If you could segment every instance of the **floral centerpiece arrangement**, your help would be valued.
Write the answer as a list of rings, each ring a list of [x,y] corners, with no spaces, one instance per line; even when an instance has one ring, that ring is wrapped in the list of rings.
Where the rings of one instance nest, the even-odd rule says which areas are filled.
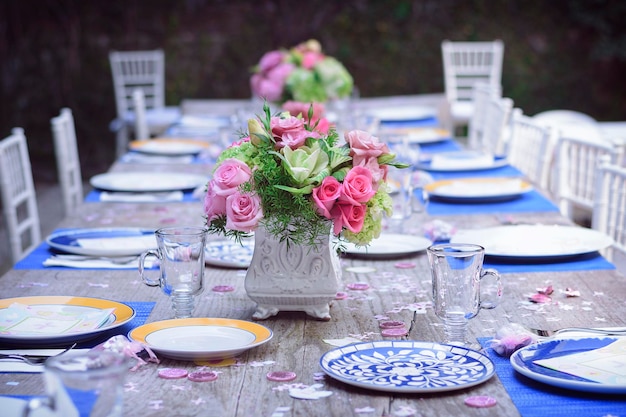
[[[204,203],[204,211],[209,232],[239,239],[262,225],[268,233],[288,243],[301,244],[316,244],[319,236],[328,235],[331,226],[335,235],[358,245],[365,245],[381,234],[383,214],[391,215],[392,202],[386,180],[389,165],[404,169],[407,165],[396,162],[387,145],[365,131],[354,130],[345,133],[345,142],[341,144],[335,129],[324,119],[315,117],[312,104],[306,116],[292,116],[288,111],[272,116],[266,102],[263,115],[248,121],[248,134],[242,134],[241,140],[224,150],[219,157],[212,179],[208,183]]]
[[[315,102],[324,103],[330,100],[349,96],[353,88],[353,80],[350,74],[338,60],[323,53],[320,43],[315,40],[310,40],[289,49],[283,49],[275,50],[265,53],[258,64],[254,67],[250,82],[253,94],[269,101],[281,104],[289,100],[306,103]]]

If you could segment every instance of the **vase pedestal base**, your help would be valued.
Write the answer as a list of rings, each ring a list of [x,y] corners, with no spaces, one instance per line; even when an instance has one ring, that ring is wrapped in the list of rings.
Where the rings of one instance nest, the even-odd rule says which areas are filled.
[[[321,321],[328,321],[331,319],[330,312],[330,302],[321,302],[317,304],[306,305],[298,304],[289,304],[289,301],[282,299],[280,303],[273,302],[263,303],[257,301],[257,305],[256,310],[252,317],[255,320],[263,320],[276,315],[281,311],[301,311],[312,317]]]

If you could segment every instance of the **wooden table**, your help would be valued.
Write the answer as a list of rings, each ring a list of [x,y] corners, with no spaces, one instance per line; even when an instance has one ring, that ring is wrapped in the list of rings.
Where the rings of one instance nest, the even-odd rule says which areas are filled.
[[[431,286],[426,254],[421,254],[401,260],[416,263],[413,269],[396,268],[397,260],[366,260],[343,258],[341,290],[348,291],[350,298],[333,302],[330,322],[317,321],[300,313],[285,312],[261,322],[275,333],[272,340],[241,355],[233,366],[209,367],[219,372],[217,381],[203,383],[157,378],[160,367],[180,367],[191,371],[198,368],[197,364],[162,358],[161,365],[149,364],[128,375],[124,397],[125,416],[235,416],[239,417],[352,416],[392,416],[409,415],[432,416],[516,416],[520,415],[497,376],[480,385],[462,390],[430,395],[408,395],[373,391],[350,386],[327,377],[320,380],[320,356],[334,348],[323,340],[352,336],[365,340],[381,340],[378,315],[409,323],[416,317],[409,339],[424,341],[443,341],[443,329],[440,321],[429,307]],[[469,323],[470,338],[493,337],[499,327],[511,322],[542,328],[557,328],[569,326],[626,326],[625,277],[614,269],[576,272],[547,272],[503,274],[505,292],[500,306],[492,310],[483,310]],[[39,295],[70,295],[96,297],[120,301],[155,301],[156,305],[147,322],[172,318],[170,302],[159,289],[144,286],[135,270],[13,270],[0,277],[3,298]],[[77,214],[62,221],[59,227],[93,227],[136,226],[156,228],[167,225],[197,225],[203,223],[201,203],[89,203],[82,206]],[[196,316],[250,320],[255,307],[244,291],[244,270],[206,267],[205,292],[197,300]],[[15,395],[39,395],[44,393],[41,374],[0,374],[0,393]],[[300,400],[291,398],[285,387],[293,382],[308,385],[321,382],[332,395],[320,400]],[[500,225],[500,217],[494,214],[444,216],[445,220],[461,228],[477,228]],[[554,304],[529,305],[528,295],[551,283],[557,292]],[[557,223],[567,222],[557,213],[515,213],[516,220],[524,222]],[[463,400],[472,395],[490,395],[498,400],[497,406],[486,410],[467,407]],[[294,371],[297,375],[296,381],[285,383],[267,381],[266,373],[280,370]],[[408,232],[419,233],[422,225],[434,218],[418,212],[406,225]],[[369,283],[371,289],[364,291],[349,291],[345,286],[356,281]],[[146,170],[146,166],[115,164],[112,171]],[[208,172],[207,167],[167,166],[168,170]],[[577,298],[567,298],[558,292],[567,287],[577,289],[582,295]],[[232,285],[236,290],[226,293],[212,292],[211,287],[222,284]],[[371,272],[354,272],[351,267],[370,267]],[[415,315],[410,306],[424,306]]]

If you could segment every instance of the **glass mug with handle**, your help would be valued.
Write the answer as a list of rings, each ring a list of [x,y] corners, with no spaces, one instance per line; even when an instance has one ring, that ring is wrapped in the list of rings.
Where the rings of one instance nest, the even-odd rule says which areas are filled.
[[[139,273],[144,283],[149,286],[159,286],[163,292],[171,298],[175,318],[187,318],[192,316],[194,305],[194,297],[203,291],[205,266],[204,259],[207,230],[201,227],[182,226],[180,227],[170,227],[158,229],[155,233],[157,241],[158,249],[145,251],[140,257],[139,264]],[[156,257],[159,261],[159,274],[157,279],[150,277],[145,265],[146,257]]]
[[[474,244],[451,243],[431,245],[427,250],[432,279],[432,291],[435,314],[443,320],[446,343],[463,346],[468,344],[466,333],[468,321],[479,313],[480,309],[491,309],[496,307],[502,295],[502,284],[500,274],[495,269],[483,269],[484,247]],[[495,295],[491,300],[482,296],[487,293],[483,280],[488,277],[493,279],[493,286],[489,287],[494,289]]]

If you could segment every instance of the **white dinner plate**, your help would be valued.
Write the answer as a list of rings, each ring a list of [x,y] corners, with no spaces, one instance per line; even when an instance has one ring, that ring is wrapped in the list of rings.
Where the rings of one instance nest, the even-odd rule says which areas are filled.
[[[273,336],[273,332],[266,327],[256,323],[247,321],[222,318],[190,318],[186,319],[174,319],[155,322],[143,325],[132,330],[129,334],[129,339],[146,345],[156,352],[170,358],[181,360],[192,360],[196,361],[222,359],[236,356],[250,349],[261,345],[269,341]]]
[[[368,115],[375,117],[382,123],[387,122],[422,120],[429,118],[436,117],[437,113],[436,109],[430,107],[416,106],[403,106],[399,107],[389,107],[367,110]]]
[[[71,333],[55,334],[37,334],[6,331],[0,334],[0,343],[27,345],[32,346],[56,346],[91,339],[102,333],[118,327],[128,322],[134,318],[136,312],[131,307],[125,304],[108,300],[96,298],[65,296],[34,296],[32,297],[24,297],[0,299],[0,309],[5,309],[16,303],[29,306],[38,305],[45,305],[56,311],[72,314],[83,314],[91,311],[114,308],[114,312],[110,316],[106,323],[97,329],[93,329]]]
[[[206,184],[208,180],[206,176],[200,175],[170,172],[133,172],[117,173],[106,173],[97,175],[91,178],[90,182],[93,187],[102,190],[109,191],[132,192],[157,192],[183,190],[190,190]]]
[[[488,170],[502,167],[508,165],[508,160],[504,158],[495,157],[471,151],[452,151],[435,154],[431,160],[425,161],[421,161],[417,163],[417,169],[439,172],[452,172],[473,171]]]
[[[576,256],[601,250],[611,245],[613,241],[610,237],[596,230],[575,226],[543,225],[511,225],[487,228],[458,230],[451,239],[451,243],[471,243],[480,245],[485,248],[485,254],[491,256],[514,258],[543,258]]]
[[[532,184],[519,178],[506,178],[494,177],[492,178],[464,178],[438,181],[425,185],[424,189],[430,197],[441,200],[464,203],[478,203],[504,201],[514,199],[533,190]]]
[[[220,240],[208,242],[205,247],[205,263],[209,265],[233,268],[245,268],[249,267],[253,255],[254,247],[254,238],[247,238],[242,240],[241,244],[232,240]]]
[[[417,253],[423,251],[433,243],[425,237],[399,234],[389,234],[383,233],[380,237],[371,241],[369,245],[365,246],[356,246],[355,244],[348,242],[345,243],[345,253],[352,256],[376,259],[381,259],[406,255]]]
[[[126,256],[139,255],[147,250],[157,248],[156,238],[152,229],[130,228],[88,228],[84,229],[73,229],[61,231],[53,233],[47,237],[46,242],[52,248],[62,252],[90,256]]]
[[[173,156],[188,155],[192,155],[197,154],[208,148],[209,144],[205,142],[196,141],[184,139],[156,139],[129,142],[129,148],[134,151],[148,154]]]
[[[325,353],[320,360],[321,369],[331,377],[350,385],[380,391],[404,393],[433,393],[463,389],[483,383],[494,375],[495,369],[493,362],[485,355],[477,351],[462,347],[429,342],[411,341],[377,341],[358,343],[338,348]]]
[[[434,128],[389,128],[381,127],[377,134],[386,141],[392,143],[423,144],[439,142],[450,139],[451,137],[449,130]]]
[[[626,394],[626,384],[623,377],[618,381],[606,383],[601,383],[570,374],[545,367],[535,363],[535,361],[592,351],[606,346],[618,340],[614,337],[578,337],[574,338],[566,338],[545,340],[525,347],[511,354],[510,363],[516,371],[529,378],[549,385],[573,390],[609,394]]]

